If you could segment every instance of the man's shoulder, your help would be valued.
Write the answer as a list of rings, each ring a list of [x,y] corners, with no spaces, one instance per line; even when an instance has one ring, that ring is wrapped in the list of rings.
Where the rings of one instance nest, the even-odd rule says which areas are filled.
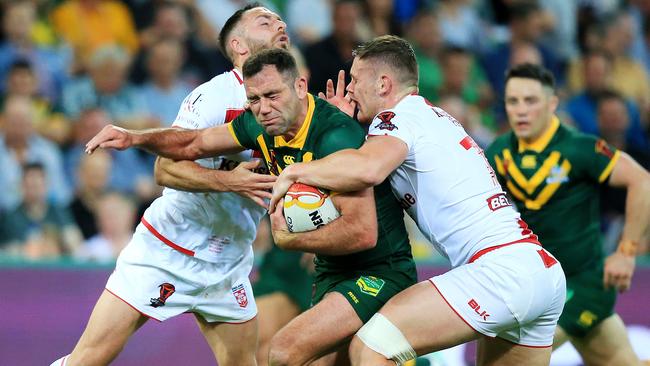
[[[499,154],[503,149],[513,149],[513,134],[511,130],[507,132],[502,134],[495,139],[486,150],[487,154],[491,155],[495,154]]]

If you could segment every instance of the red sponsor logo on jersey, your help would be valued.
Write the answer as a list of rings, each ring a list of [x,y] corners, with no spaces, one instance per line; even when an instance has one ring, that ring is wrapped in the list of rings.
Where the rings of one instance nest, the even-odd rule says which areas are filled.
[[[468,302],[468,304],[475,312],[478,315],[485,321],[487,321],[487,319],[490,315],[488,314],[486,310],[481,310],[481,306],[478,304],[476,300],[472,299]]]
[[[609,158],[610,159],[612,159],[614,154],[609,146],[605,140],[601,139],[599,139],[596,143],[595,147],[595,151]]]
[[[511,206],[511,204],[508,199],[505,193],[501,192],[492,196],[487,199],[488,206],[492,212],[502,208],[506,207]]]
[[[229,123],[239,116],[240,115],[246,110],[243,109],[227,109],[226,112],[225,119],[225,123]]]
[[[396,129],[398,129],[398,127],[394,125],[391,121],[395,116],[395,113],[390,111],[386,111],[381,113],[377,116],[381,122],[376,126],[380,130],[385,130],[392,131]]]
[[[166,300],[175,292],[175,286],[169,283],[164,283],[159,286],[159,298],[150,298],[150,306],[157,308],[165,305]]]
[[[232,292],[236,300],[240,307],[244,308],[248,305],[248,301],[247,297],[246,290],[243,284],[241,284],[237,286],[232,288]]]

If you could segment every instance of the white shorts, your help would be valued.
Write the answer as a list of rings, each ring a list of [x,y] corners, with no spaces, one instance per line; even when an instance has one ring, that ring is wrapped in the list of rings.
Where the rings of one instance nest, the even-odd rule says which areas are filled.
[[[223,266],[202,260],[183,254],[161,242],[140,225],[134,234],[132,239],[119,255],[115,270],[110,276],[106,285],[107,290],[147,317],[162,321],[185,312],[192,312],[200,315],[208,322],[242,323],[254,318],[258,312],[248,276],[252,265],[252,258],[247,258],[240,264],[225,271]]]
[[[548,347],[552,346],[556,326],[564,305],[566,293],[565,277],[560,264],[546,251],[536,244],[524,243],[517,243],[486,252],[473,262],[458,267],[442,275],[429,279],[451,308],[474,330],[489,337],[498,337],[516,344],[533,347]]]

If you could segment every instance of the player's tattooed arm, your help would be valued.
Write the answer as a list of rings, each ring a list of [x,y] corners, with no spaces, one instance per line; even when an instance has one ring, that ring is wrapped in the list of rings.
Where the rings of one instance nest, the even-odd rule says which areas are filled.
[[[375,204],[372,187],[360,191],[334,195],[332,200],[342,216],[316,230],[299,233],[292,233],[288,231],[283,211],[283,204],[277,205],[275,211],[270,215],[272,231],[275,243],[282,249],[300,251],[326,255],[345,255],[373,248],[376,244],[378,232]]]
[[[196,192],[234,192],[255,202],[259,205],[266,208],[266,200],[271,197],[270,190],[276,177],[265,174],[259,174],[251,171],[259,166],[261,161],[242,162],[233,171],[224,171],[205,168],[192,161],[176,161],[160,157],[156,160],[154,176],[159,185],[185,191]]]
[[[137,130],[129,130],[112,125],[105,127],[86,144],[86,153],[91,153],[98,148],[110,148],[122,150],[132,147],[138,147],[161,156],[176,160],[195,160],[199,158],[238,152],[244,149],[234,139],[227,129],[226,125],[221,125],[205,129],[196,130],[176,128],[168,128]]]

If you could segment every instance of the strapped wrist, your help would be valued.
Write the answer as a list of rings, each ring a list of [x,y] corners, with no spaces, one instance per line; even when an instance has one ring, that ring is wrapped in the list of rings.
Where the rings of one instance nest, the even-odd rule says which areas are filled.
[[[630,240],[626,239],[620,241],[617,250],[618,253],[621,253],[628,256],[636,256],[638,249],[639,245],[638,241]]]

